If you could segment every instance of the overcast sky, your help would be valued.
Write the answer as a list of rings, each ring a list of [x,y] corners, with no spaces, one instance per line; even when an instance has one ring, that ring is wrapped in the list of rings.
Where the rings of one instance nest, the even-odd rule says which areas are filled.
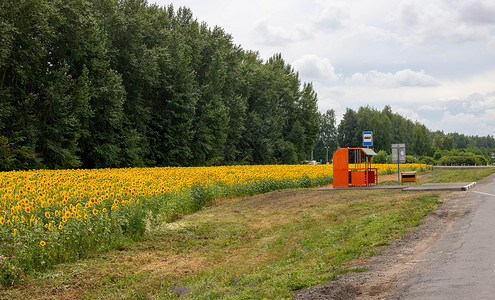
[[[147,0],[161,6],[173,4],[175,8],[183,6],[190,8],[198,21],[207,23],[210,27],[219,26],[233,36],[234,43],[246,50],[258,51],[264,60],[276,53],[281,53],[284,59],[298,71],[302,82],[312,82],[318,95],[320,112],[333,108],[340,120],[347,107],[357,110],[361,106],[369,105],[381,111],[386,104],[406,118],[423,123],[431,130],[440,130],[482,136],[495,135],[495,0],[413,0],[409,1],[393,0],[287,0],[283,1],[263,0],[238,1],[234,0]]]

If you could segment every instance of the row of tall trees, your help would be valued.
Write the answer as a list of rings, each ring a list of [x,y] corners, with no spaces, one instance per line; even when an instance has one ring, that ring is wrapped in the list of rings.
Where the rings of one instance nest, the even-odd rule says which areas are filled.
[[[430,132],[424,125],[410,121],[395,113],[387,106],[381,111],[368,107],[361,107],[356,111],[348,108],[340,124],[336,125],[336,116],[332,109],[321,115],[317,108],[317,96],[311,84],[302,84],[295,70],[278,54],[264,62],[256,52],[246,51],[233,43],[231,36],[218,27],[211,28],[195,19],[189,9],[149,5],[146,0],[2,0],[0,4],[0,170],[47,167],[51,168],[153,166],[188,166],[245,163],[255,164],[278,163],[296,163],[308,158],[314,148],[314,157],[325,160],[327,150],[330,156],[339,147],[355,147],[361,145],[362,131],[374,131],[374,149],[390,152],[391,143],[406,143],[407,151],[418,156],[431,155],[440,150],[467,148],[477,149],[480,155],[487,155],[490,148],[495,148],[495,139],[491,137],[470,137],[455,133]]]
[[[146,0],[5,0],[0,2],[0,166],[3,170],[42,167],[50,168],[152,166],[180,166],[243,163],[297,163],[311,150],[318,135],[319,119],[316,94],[311,84],[302,84],[294,69],[278,54],[264,62],[256,52],[246,51],[233,44],[232,37],[219,27],[211,28],[195,19],[189,9],[149,5]]]
[[[338,147],[362,147],[362,131],[373,131],[373,147],[375,152],[384,151],[389,154],[391,153],[391,144],[406,143],[406,152],[412,156],[420,157],[425,156],[441,158],[443,153],[455,149],[466,149],[475,154],[490,158],[492,152],[495,152],[495,138],[491,136],[482,137],[465,135],[457,133],[450,133],[446,134],[442,131],[432,132],[423,124],[409,120],[398,114],[392,112],[390,106],[385,106],[382,111],[366,106],[355,110],[348,108],[337,126],[334,110],[329,110],[325,113],[320,115],[320,129],[319,136],[315,144],[314,158],[325,162],[327,147],[329,154],[329,160]]]

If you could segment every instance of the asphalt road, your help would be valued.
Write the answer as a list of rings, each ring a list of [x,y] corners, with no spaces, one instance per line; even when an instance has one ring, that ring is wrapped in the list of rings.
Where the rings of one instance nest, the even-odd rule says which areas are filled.
[[[466,204],[469,212],[457,221],[455,225],[437,242],[433,245],[429,251],[420,257],[415,267],[410,271],[404,284],[395,295],[393,299],[495,299],[495,176],[491,175],[489,180],[467,191]]]

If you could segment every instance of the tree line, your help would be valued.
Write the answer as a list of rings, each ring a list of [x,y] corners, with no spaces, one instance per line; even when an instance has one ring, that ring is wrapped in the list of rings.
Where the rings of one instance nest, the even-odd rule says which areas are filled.
[[[256,52],[244,50],[233,43],[232,37],[219,27],[211,28],[195,19],[189,8],[160,7],[148,4],[146,0],[5,0],[0,2],[0,166],[2,170],[36,168],[86,168],[148,166],[189,166],[246,163],[252,164],[297,163],[312,149],[319,130],[317,96],[311,84],[302,83],[293,68],[278,53],[264,62]]]
[[[91,168],[145,166],[193,166],[208,165],[297,163],[310,158],[313,149],[315,158],[324,160],[327,149],[331,155],[339,147],[360,147],[362,131],[373,130],[376,151],[390,152],[390,143],[406,143],[408,152],[420,156],[434,156],[437,151],[459,148],[478,149],[480,155],[488,155],[488,149],[495,148],[494,137],[469,137],[455,133],[431,132],[423,125],[406,119],[386,107],[381,111],[368,107],[347,110],[337,127],[334,110],[318,113],[317,96],[311,83],[301,83],[297,72],[277,53],[264,62],[257,52],[248,51],[233,43],[232,37],[221,28],[198,22],[188,8],[161,7],[148,4],[146,0],[2,0],[0,8],[0,170],[40,168]]]
[[[355,110],[348,108],[339,124],[336,124],[335,111],[331,109],[320,115],[320,129],[314,150],[314,158],[319,161],[326,162],[326,152],[328,147],[329,157],[331,161],[331,156],[338,147],[362,147],[362,132],[367,131],[373,131],[373,148],[377,153],[382,152],[377,158],[381,162],[386,162],[387,153],[390,157],[392,144],[405,144],[409,162],[418,162],[448,164],[452,161],[451,157],[465,157],[457,161],[461,163],[465,161],[470,164],[485,164],[491,159],[491,155],[495,152],[495,138],[489,135],[485,137],[472,136],[456,133],[445,133],[441,131],[431,131],[423,124],[409,120],[397,113],[393,113],[390,106],[385,106],[381,111],[368,105]]]

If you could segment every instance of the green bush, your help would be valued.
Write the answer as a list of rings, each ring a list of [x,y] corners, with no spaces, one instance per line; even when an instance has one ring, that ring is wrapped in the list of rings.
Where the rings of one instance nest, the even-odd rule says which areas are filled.
[[[372,163],[382,164],[387,163],[387,154],[384,150],[380,150],[377,154],[377,155],[372,158]]]
[[[486,165],[488,164],[488,160],[483,156],[479,155],[475,155],[474,157],[476,161],[476,164],[479,165]]]
[[[447,166],[452,165],[457,166],[470,165],[474,165],[478,164],[474,156],[444,156],[439,162],[440,165],[445,165]]]
[[[443,156],[442,151],[438,150],[434,153],[433,159],[436,160],[440,160],[442,157]]]
[[[414,157],[415,156],[407,155],[406,156],[406,163],[416,163],[416,161]]]
[[[419,162],[425,164],[430,165],[434,165],[436,163],[434,158],[433,158],[429,156],[423,156],[419,157]]]

